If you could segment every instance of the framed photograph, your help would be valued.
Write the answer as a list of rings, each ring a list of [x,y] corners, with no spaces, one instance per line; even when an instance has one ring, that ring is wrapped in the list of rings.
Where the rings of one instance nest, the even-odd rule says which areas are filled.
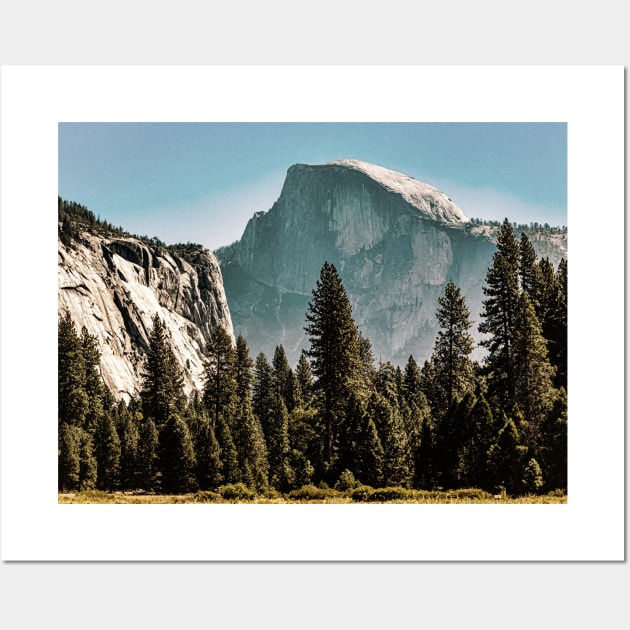
[[[2,68],[2,559],[12,561],[620,561],[624,559],[624,464],[623,353],[624,69],[612,66],[357,66],[7,67]],[[63,360],[54,339],[62,312],[90,314],[84,344],[94,340],[104,362],[98,371],[117,402],[141,399],[163,436],[207,421],[223,455],[234,433],[234,478],[224,455],[216,478],[209,463],[202,483],[198,456],[186,469],[161,467],[157,478],[109,476],[95,437],[91,445],[96,472],[90,472],[81,434],[122,436],[123,411],[107,425],[90,426],[90,392],[54,424],[53,414],[61,408],[55,359]],[[299,385],[300,401],[288,394],[268,418],[249,399],[239,420],[223,420],[222,394],[207,387],[221,361],[202,345],[210,338],[205,328],[224,328],[229,347],[241,334],[249,345],[252,374],[286,372]],[[157,356],[161,325],[173,343],[184,395],[199,389],[204,409],[199,417],[161,410],[149,388],[145,356]],[[505,257],[494,256],[516,251],[513,272],[521,302],[508,341],[517,358],[505,369],[493,295],[503,292]],[[480,437],[451,437],[479,419],[486,400],[510,399],[509,415],[496,412],[480,465],[474,457]],[[255,436],[263,440],[266,500],[229,502],[228,492],[256,487]],[[335,318],[344,340],[329,354],[323,294],[335,290]],[[151,485],[198,498],[186,503],[136,503]],[[542,280],[526,280],[522,260],[530,245],[537,275],[548,265],[555,292],[542,297]],[[300,357],[307,357],[319,403],[304,403],[305,387],[296,375]],[[82,488],[111,493],[115,486],[121,500],[106,504],[71,501]],[[431,467],[422,468],[420,432],[445,445]],[[462,348],[456,380],[442,356],[455,344]],[[563,404],[564,439],[543,426]],[[355,376],[326,390],[326,378],[342,365]],[[406,457],[395,461],[395,423],[404,426]],[[540,313],[564,298],[564,324]],[[63,288],[54,277],[54,227],[58,228],[58,273],[64,273]],[[411,375],[416,368],[424,402],[412,398]],[[456,318],[463,332],[446,334],[442,318]],[[156,440],[156,457],[171,462],[166,440]],[[76,465],[58,463],[76,447]],[[318,436],[306,438],[310,421],[318,423]],[[87,251],[98,251],[99,265],[91,264]],[[164,386],[166,376],[156,368],[155,383]],[[531,497],[524,501],[501,501],[506,495]],[[207,289],[219,276],[224,286]],[[190,487],[179,484],[190,473]]]

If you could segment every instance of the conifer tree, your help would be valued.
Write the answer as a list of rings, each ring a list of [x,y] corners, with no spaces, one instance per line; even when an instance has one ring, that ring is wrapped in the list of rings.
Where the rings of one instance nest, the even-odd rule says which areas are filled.
[[[489,352],[484,361],[488,377],[489,392],[500,405],[507,401],[513,401],[515,389],[515,368],[513,352],[514,327],[519,289],[519,247],[511,225],[506,218],[500,227],[497,237],[497,250],[494,255],[492,263],[486,274],[486,285],[482,289],[487,298],[483,301],[484,309],[480,316],[485,319],[479,325],[479,331],[490,336],[481,341],[481,345],[487,348]]]
[[[262,352],[256,357],[254,371],[254,379],[252,399],[252,403],[254,412],[258,418],[266,438],[269,432],[270,415],[274,397],[273,376],[272,369],[265,354]]]
[[[426,398],[422,389],[422,378],[420,369],[412,354],[410,355],[405,366],[403,377],[403,395],[408,404],[416,404],[419,408],[423,405]]]
[[[121,447],[120,440],[115,428],[112,418],[109,414],[101,413],[94,435],[94,453],[98,467],[98,475],[97,488],[105,490],[114,490],[119,487],[120,479],[120,469]]]
[[[59,426],[58,435],[58,487],[59,491],[68,491],[78,489],[80,481],[80,446],[75,432],[72,426],[65,422]]]
[[[120,484],[122,489],[133,489],[139,487],[138,468],[138,448],[140,436],[137,424],[134,418],[125,405],[123,412],[119,412],[118,420],[121,452],[120,457]]]
[[[494,489],[505,488],[508,494],[519,494],[522,489],[522,473],[523,461],[527,448],[521,444],[518,430],[514,421],[503,414],[503,425],[499,430],[488,451],[488,470],[490,479]]]
[[[141,395],[143,410],[146,417],[153,419],[158,430],[165,424],[170,414],[183,409],[185,402],[185,398],[183,394],[183,378],[181,369],[174,354],[164,325],[156,313],[153,319],[153,326],[149,340],[150,345],[146,363],[143,386]]]
[[[437,474],[435,468],[435,456],[434,433],[432,427],[430,417],[425,417],[421,429],[419,444],[414,453],[414,486],[423,489],[431,489],[435,486]]]
[[[238,456],[239,472],[240,479],[251,488],[261,491],[266,489],[269,482],[269,465],[267,447],[260,422],[253,412],[250,398],[246,399],[239,404],[235,422],[233,439]]]
[[[247,343],[243,336],[239,335],[236,340],[236,344],[234,360],[234,376],[236,383],[236,395],[239,400],[251,399],[251,391],[253,380],[253,374],[252,370],[254,364],[250,356]]]
[[[238,454],[230,428],[223,415],[219,415],[218,421],[214,427],[216,438],[219,444],[222,468],[221,471],[223,478],[223,483],[232,484],[242,481],[239,468]]]
[[[567,415],[567,394],[563,387],[557,391],[552,407],[541,428],[541,444],[537,454],[538,461],[542,468],[547,491],[556,489],[567,490],[567,430],[568,426]]]
[[[535,451],[538,446],[540,427],[553,402],[554,396],[553,382],[554,370],[548,359],[547,347],[534,307],[524,292],[519,296],[515,324],[514,344],[513,348],[515,364],[515,396],[514,400],[524,417],[523,436],[525,445]]]
[[[85,419],[90,404],[86,390],[86,376],[85,363],[81,346],[81,342],[70,314],[66,313],[63,317],[59,316],[58,325],[58,421],[59,425],[64,423],[84,427]]]
[[[269,479],[272,486],[281,491],[286,491],[290,484],[292,477],[292,473],[289,469],[288,460],[289,444],[288,421],[289,423],[288,413],[282,397],[278,396],[275,400],[271,410],[269,421],[269,433],[267,437],[267,447],[269,467]]]
[[[80,470],[79,475],[80,479],[79,490],[88,490],[96,487],[97,479],[97,461],[94,452],[92,436],[86,431],[78,427],[72,427],[76,432],[79,445],[80,463]]]
[[[344,408],[351,393],[360,387],[361,362],[357,328],[352,317],[352,307],[335,266],[325,262],[314,290],[306,317],[308,324],[305,329],[310,341],[310,350],[306,353],[312,361],[312,370],[316,379],[315,386],[321,394],[320,410],[323,420],[322,449],[324,473],[333,469],[335,443]]]
[[[208,490],[217,488],[223,480],[222,472],[221,451],[220,446],[215,434],[214,426],[205,409],[197,411],[190,405],[187,411],[187,420],[190,430],[196,458],[196,467],[195,471],[198,485],[201,490]]]
[[[204,403],[216,427],[221,416],[230,424],[234,414],[235,408],[237,384],[235,367],[236,357],[235,349],[228,334],[221,326],[217,326],[212,332],[207,347],[208,356],[206,360],[205,371]]]
[[[313,394],[313,377],[310,365],[303,351],[300,355],[296,369],[296,377],[299,385],[302,398],[302,404],[306,409],[311,405]]]
[[[385,453],[373,420],[366,414],[363,418],[359,433],[357,439],[357,444],[354,467],[356,479],[360,480],[360,482],[373,487],[380,487],[383,483],[383,476]]]
[[[234,420],[232,424],[232,435],[238,458],[240,477],[244,483],[250,487],[260,491],[266,489],[268,482],[268,471],[267,450],[264,436],[260,422],[253,412],[252,405],[253,362],[250,356],[247,344],[242,336],[237,338],[235,364],[236,396],[236,408]]]
[[[540,269],[537,263],[537,255],[531,242],[525,233],[522,233],[519,243],[519,273],[522,291],[528,296],[537,311],[540,306],[540,288],[541,284]]]
[[[139,436],[137,453],[138,481],[140,488],[150,491],[156,489],[158,436],[158,430],[153,420],[150,418],[141,418],[138,428]]]
[[[413,477],[413,460],[403,423],[398,410],[390,404],[387,398],[376,392],[370,396],[367,407],[368,415],[373,422],[377,432],[384,452],[383,465],[383,482],[385,486],[409,485]]]
[[[180,493],[193,491],[197,488],[196,475],[195,477],[196,459],[193,444],[188,427],[181,417],[176,414],[171,414],[159,433],[158,448],[158,455],[159,469],[161,473],[160,482],[162,493]]]
[[[437,335],[431,360],[434,366],[437,389],[437,400],[434,400],[435,407],[445,412],[467,391],[474,387],[474,372],[470,354],[474,347],[473,339],[469,331],[472,325],[469,319],[470,314],[459,288],[452,282],[448,282],[445,288],[444,295],[438,298],[439,307],[436,314],[440,329]]]
[[[282,345],[278,345],[275,349],[274,356],[272,362],[272,375],[274,387],[274,396],[281,397],[288,411],[292,410],[295,406],[293,398],[292,379],[292,371],[287,359],[285,351]]]

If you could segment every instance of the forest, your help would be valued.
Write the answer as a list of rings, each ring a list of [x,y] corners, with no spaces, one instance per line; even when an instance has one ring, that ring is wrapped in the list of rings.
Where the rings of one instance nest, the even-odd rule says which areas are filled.
[[[60,492],[93,490],[138,492],[165,495],[203,491],[249,497],[343,490],[364,497],[391,489],[414,491],[439,491],[465,489],[515,497],[567,492],[567,262],[563,258],[556,269],[546,257],[539,260],[525,231],[517,238],[514,225],[506,219],[499,227],[495,254],[485,277],[483,310],[478,328],[485,353],[481,362],[471,359],[474,348],[471,315],[459,287],[449,281],[435,307],[439,329],[431,356],[419,364],[411,354],[404,366],[375,361],[370,342],[354,323],[351,304],[335,265],[324,262],[303,322],[310,344],[295,366],[289,365],[282,345],[276,346],[273,356],[251,356],[246,340],[240,335],[234,344],[224,329],[215,327],[207,344],[204,389],[184,396],[182,370],[175,357],[168,332],[156,314],[140,393],[129,401],[117,401],[100,378],[98,344],[84,327],[79,331],[68,314],[58,314],[58,487]],[[60,223],[75,223],[77,209],[60,206]],[[101,229],[115,229],[86,213],[84,219]]]

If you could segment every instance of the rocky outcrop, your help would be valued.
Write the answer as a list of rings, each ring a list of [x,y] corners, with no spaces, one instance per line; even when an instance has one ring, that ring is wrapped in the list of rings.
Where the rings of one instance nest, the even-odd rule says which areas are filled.
[[[364,335],[371,340],[375,358],[403,365],[411,353],[419,362],[429,357],[438,331],[435,316],[437,301],[449,279],[457,284],[466,298],[473,320],[479,321],[483,297],[482,288],[495,248],[493,227],[472,225],[462,211],[443,193],[408,176],[357,160],[343,160],[322,165],[297,164],[289,168],[280,197],[269,211],[254,214],[237,246],[230,248],[230,257],[221,261],[225,287],[236,332],[246,338],[253,355],[261,351],[272,357],[276,345],[281,342],[294,365],[301,350],[309,345],[303,330],[309,300],[325,260],[336,265],[353,306],[353,317]],[[560,243],[534,242],[556,264],[566,252],[566,233]]]
[[[89,333],[96,336],[101,350],[101,370],[104,381],[115,397],[127,399],[139,390],[154,316],[159,315],[170,335],[174,352],[184,370],[186,392],[202,387],[205,349],[211,330],[218,325],[224,327],[233,339],[234,334],[218,262],[212,253],[200,247],[180,255],[161,246],[129,237],[109,238],[87,231],[82,231],[79,238],[66,245],[58,240],[58,307],[61,314],[69,311],[79,331],[84,324]]]

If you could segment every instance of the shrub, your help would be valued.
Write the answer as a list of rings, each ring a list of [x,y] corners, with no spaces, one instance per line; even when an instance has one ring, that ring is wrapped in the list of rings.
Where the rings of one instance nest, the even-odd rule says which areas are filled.
[[[536,459],[531,458],[528,463],[523,473],[523,485],[528,492],[534,493],[538,493],[544,484],[542,471]]]
[[[391,487],[377,488],[368,496],[368,501],[372,502],[395,501],[413,499],[413,491],[407,489],[399,486]]]
[[[337,496],[337,492],[329,488],[322,488],[309,484],[302,487],[289,493],[289,498],[299,500],[323,500]]]
[[[352,490],[350,494],[352,501],[359,502],[365,501],[369,501],[369,498],[374,491],[374,490],[371,486],[359,485]]]
[[[346,469],[341,474],[339,478],[334,487],[338,491],[344,492],[349,490],[360,484],[356,481],[352,472]]]
[[[233,484],[227,484],[219,487],[218,492],[225,500],[252,500],[256,498],[256,493],[244,484],[240,482]]]
[[[222,500],[222,496],[220,494],[210,491],[198,491],[194,496],[194,502],[199,503],[208,503],[219,502]]]

